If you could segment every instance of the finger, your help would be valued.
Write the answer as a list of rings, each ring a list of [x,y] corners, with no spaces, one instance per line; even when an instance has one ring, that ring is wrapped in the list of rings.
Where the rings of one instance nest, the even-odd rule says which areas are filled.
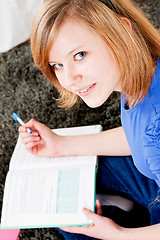
[[[29,136],[28,133],[29,132],[24,131],[26,132],[19,132],[19,136],[23,139],[23,138],[27,138]]]
[[[38,155],[38,145],[33,145],[33,147],[29,148],[26,147],[27,151],[31,153],[31,154]]]
[[[38,155],[38,145],[36,145],[32,147],[31,150],[32,154]]]
[[[18,130],[21,137],[25,137],[28,136],[27,126],[26,128],[24,124],[23,126],[20,126]],[[40,134],[32,128],[32,135],[37,136]],[[27,133],[26,135],[22,135],[26,133]]]
[[[19,136],[23,139],[24,138],[28,138],[29,136],[32,137],[38,137],[39,135],[39,133],[37,132],[31,132],[33,133],[29,135],[27,131],[23,132],[19,132]]]
[[[38,146],[39,142],[30,142],[25,145],[25,146],[27,150],[33,152],[31,153],[37,154],[38,150]],[[34,150],[35,147],[36,150]]]
[[[32,133],[32,136],[34,131],[34,133],[38,132],[38,130],[36,126],[39,125],[37,126],[41,125],[39,126],[44,125],[40,123],[33,119],[30,120],[30,121],[26,123],[22,126],[19,127],[19,133],[27,132],[27,128],[31,129]],[[39,129],[41,128],[39,127],[38,127]]]
[[[97,218],[101,217],[100,218],[102,217],[98,215],[99,214],[94,213],[90,210],[85,208],[82,209],[84,210],[82,210],[86,217],[87,217],[94,222],[98,219]]]
[[[99,200],[96,200],[96,204],[97,214],[102,216],[102,210],[101,205]]]
[[[38,139],[39,139],[42,137],[38,134],[33,133],[35,134],[28,134],[28,132],[24,132],[26,133],[20,133],[19,136],[23,139],[28,139],[30,141]]]
[[[26,132],[26,127],[23,126],[25,125],[21,126],[18,128],[19,133],[23,133]]]
[[[73,226],[69,227],[61,227],[60,229],[67,232],[74,233],[85,234],[86,230],[90,227],[92,226],[77,226],[71,227]]]
[[[25,145],[31,142],[39,142],[41,140],[40,136],[33,136],[29,135],[27,136],[22,138],[23,145],[24,143]]]
[[[34,130],[39,132],[43,132],[47,127],[43,124],[33,119],[31,119],[31,120],[23,125],[23,126],[27,128],[31,128],[31,130]]]

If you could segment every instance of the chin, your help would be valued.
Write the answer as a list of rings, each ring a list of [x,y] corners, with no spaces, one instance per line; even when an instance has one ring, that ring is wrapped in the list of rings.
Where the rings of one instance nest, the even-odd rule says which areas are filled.
[[[109,97],[111,94],[108,94],[106,97],[106,95],[102,97],[102,95],[100,99],[96,99],[96,95],[93,100],[93,97],[92,99],[90,98],[91,99],[87,98],[89,99],[85,98],[87,99],[82,99],[86,104],[88,107],[93,108],[97,108],[103,105]]]
[[[90,103],[86,101],[84,101],[88,107],[92,108],[96,108],[102,106],[105,101],[101,102],[96,102]]]

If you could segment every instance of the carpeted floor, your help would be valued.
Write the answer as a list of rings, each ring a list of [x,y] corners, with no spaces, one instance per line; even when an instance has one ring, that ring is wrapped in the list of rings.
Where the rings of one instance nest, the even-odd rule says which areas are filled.
[[[110,96],[110,97],[103,106],[95,109],[90,109],[83,103],[78,106],[66,111],[57,107],[53,97],[57,95],[56,90],[52,87],[35,67],[31,55],[29,43],[27,44],[23,44],[14,48],[10,51],[6,53],[0,54],[0,94],[1,98],[0,105],[0,210],[2,205],[3,192],[5,180],[10,160],[18,135],[18,130],[19,125],[13,121],[12,114],[14,111],[18,113],[26,123],[32,117],[52,128],[67,127],[94,124],[101,124],[104,129],[112,128],[120,125],[119,108],[120,108],[119,99],[119,95],[115,93]],[[56,229],[33,229],[29,230],[22,230],[19,238],[25,240],[32,239],[30,240],[49,239],[63,239]],[[136,0],[156,27],[159,28],[160,24],[160,0]]]

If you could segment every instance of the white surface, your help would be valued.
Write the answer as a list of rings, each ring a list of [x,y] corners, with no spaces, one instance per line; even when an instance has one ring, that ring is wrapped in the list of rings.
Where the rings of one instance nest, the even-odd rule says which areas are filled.
[[[9,50],[19,44],[22,43],[30,38],[31,29],[32,21],[34,15],[37,9],[43,2],[43,0],[0,0],[0,52],[5,52]]]
[[[96,194],[96,199],[100,200],[101,205],[116,206],[124,210],[125,211],[129,211],[133,208],[134,204],[132,201],[127,199],[120,196],[110,195],[100,194]]]

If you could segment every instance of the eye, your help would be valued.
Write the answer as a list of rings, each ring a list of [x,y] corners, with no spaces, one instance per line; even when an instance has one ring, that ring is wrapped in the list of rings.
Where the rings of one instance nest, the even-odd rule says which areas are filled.
[[[56,64],[51,65],[51,66],[54,71],[59,69],[63,67],[63,64],[58,63]]]
[[[74,61],[80,61],[85,57],[86,53],[87,52],[81,51],[83,52],[80,52],[75,55],[74,56]]]

